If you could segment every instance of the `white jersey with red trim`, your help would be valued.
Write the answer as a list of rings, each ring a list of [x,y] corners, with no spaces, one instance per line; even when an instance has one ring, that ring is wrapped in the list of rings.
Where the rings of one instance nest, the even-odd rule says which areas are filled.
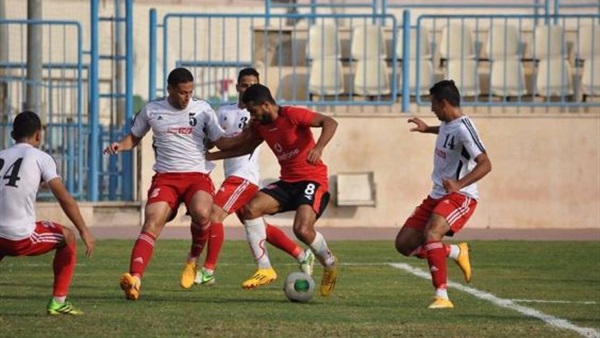
[[[457,180],[465,176],[473,169],[476,164],[474,160],[478,155],[486,152],[485,148],[471,119],[467,116],[463,116],[449,122],[442,122],[439,128],[439,132],[437,137],[434,156],[434,167],[432,175],[433,189],[430,195],[433,198],[440,198],[447,194],[442,182],[442,178],[448,178]],[[477,184],[474,183],[461,189],[460,193],[475,199],[478,199],[478,193]]]
[[[11,240],[18,240],[27,238],[34,232],[36,224],[35,203],[40,182],[48,182],[53,179],[59,178],[55,161],[50,155],[26,143],[18,143],[8,149],[0,151],[0,237]]]
[[[153,146],[156,161],[153,167],[154,171],[161,173],[188,172],[199,172],[209,174],[214,168],[214,164],[205,159],[206,148],[204,142],[206,137],[213,142],[223,135],[223,131],[219,125],[214,111],[207,102],[195,99],[191,100],[186,108],[182,110],[174,108],[166,98],[148,102],[135,117],[131,133],[137,137],[143,137],[151,128],[153,132]]]
[[[236,176],[247,180],[258,186],[260,177],[258,160],[260,147],[257,147],[252,154],[237,157],[224,159],[224,171],[225,177]],[[250,118],[250,113],[245,109],[240,109],[237,104],[225,105],[219,108],[217,112],[219,124],[225,132],[225,136],[234,136],[240,133],[246,126]]]

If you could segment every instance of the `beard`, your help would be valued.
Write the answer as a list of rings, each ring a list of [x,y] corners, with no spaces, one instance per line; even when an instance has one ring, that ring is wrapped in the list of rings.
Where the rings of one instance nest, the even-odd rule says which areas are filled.
[[[267,125],[272,123],[273,121],[273,119],[268,115],[263,115],[260,119],[260,123],[264,125]]]

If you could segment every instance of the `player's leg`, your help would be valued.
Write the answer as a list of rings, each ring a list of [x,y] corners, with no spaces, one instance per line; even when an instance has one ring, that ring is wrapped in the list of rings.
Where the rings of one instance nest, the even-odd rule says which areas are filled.
[[[191,232],[191,245],[184,268],[181,275],[180,282],[181,287],[186,288],[190,288],[193,284],[196,277],[197,267],[197,260],[206,244],[210,232],[211,224],[210,217],[213,204],[214,188],[211,180],[208,175],[200,174],[190,178],[193,183],[186,189],[185,198],[185,202],[187,209],[191,216],[192,220],[190,228]]]
[[[426,227],[426,238],[423,247],[426,251],[428,264],[432,279],[432,283],[435,289],[435,299],[428,307],[434,309],[443,308],[453,308],[453,304],[450,302],[447,291],[447,266],[445,249],[441,241],[445,234],[450,228],[444,217],[434,213],[431,217]]]
[[[55,255],[53,261],[53,271],[54,275],[53,294],[47,306],[47,313],[51,315],[58,315],[62,314],[75,315],[83,314],[83,312],[75,308],[67,298],[68,293],[75,267],[76,261],[76,242],[74,233],[69,229],[57,223],[46,221],[40,221],[35,223],[35,227],[34,233],[28,238],[20,241],[10,241],[7,243],[0,243],[4,246],[6,245],[7,254],[11,256],[35,256],[44,254],[49,252],[55,250]]]
[[[429,308],[452,308],[453,306],[448,297],[447,290],[447,271],[446,250],[442,242],[443,237],[449,232],[456,233],[463,227],[475,209],[476,203],[473,199],[457,193],[453,193],[446,196],[438,202],[426,227],[426,240],[424,245],[427,255],[428,264],[431,272],[433,284],[436,290],[436,294],[434,302],[430,304]],[[457,262],[463,271],[466,280],[470,282],[471,274],[471,268],[468,255],[468,246],[460,244],[466,247],[466,257],[464,251],[462,255],[451,252],[452,255],[456,254]],[[459,262],[458,257],[464,259]]]
[[[396,238],[395,243],[396,250],[405,256],[412,256],[421,259],[427,259],[427,250],[424,249],[425,235],[424,229],[436,204],[435,200],[428,198],[416,209],[399,232]],[[466,281],[470,282],[470,270],[468,262],[468,246],[466,243],[454,244],[443,243],[445,253],[447,257],[454,259],[459,265],[463,271]]]
[[[239,213],[241,208],[245,204],[251,199],[258,190],[257,186],[246,179],[232,175],[227,177],[218,190],[214,198],[210,216],[211,224],[210,233],[207,243],[207,251],[203,267],[196,274],[195,283],[203,285],[213,285],[216,281],[214,274],[219,256],[224,242],[224,231],[223,222],[231,213],[235,211]]]
[[[79,315],[84,313],[73,306],[73,305],[67,298],[67,296],[74,272],[76,263],[76,238],[73,231],[56,223],[47,222],[46,224],[51,224],[61,230],[63,235],[63,241],[56,248],[56,252],[53,261],[54,282],[53,295],[48,304],[47,313],[53,315],[65,314],[74,315]]]
[[[296,259],[299,264],[300,270],[312,276],[315,257],[310,249],[303,250],[301,246],[281,229],[273,225],[268,223],[263,219],[266,225],[266,239],[268,243],[285,252]]]
[[[124,292],[127,300],[137,300],[140,296],[141,280],[147,266],[152,257],[156,240],[167,222],[175,216],[179,203],[178,192],[171,179],[168,175],[157,174],[153,179],[153,183],[148,191],[148,200],[144,212],[144,223],[137,239],[133,246],[130,258],[130,265],[129,272],[122,274],[120,281],[120,285]]]
[[[242,287],[246,289],[251,289],[271,283],[277,279],[277,274],[271,265],[266,245],[266,227],[262,217],[266,214],[272,214],[279,211],[279,202],[274,198],[261,190],[244,206],[243,211],[244,227],[246,232],[246,236],[258,268],[252,277],[242,283]]]
[[[450,234],[453,235],[459,232],[464,226],[476,208],[477,204],[476,200],[464,195],[457,193],[451,193],[443,199],[449,202],[439,203],[433,212],[443,216],[447,221],[450,228],[446,235]],[[446,253],[448,257],[452,258],[462,271],[465,281],[469,283],[472,278],[472,271],[470,261],[470,249],[468,243],[462,243],[449,245],[445,244]]]
[[[202,268],[196,272],[194,283],[201,285],[212,285],[216,282],[215,271],[217,263],[224,241],[224,229],[223,222],[228,215],[228,213],[215,204],[213,204],[210,217],[211,223],[208,239],[206,245],[207,250],[205,260]]]
[[[315,229],[316,220],[323,214],[329,201],[329,192],[323,187],[315,182],[306,181],[294,183],[292,205],[296,205],[296,212],[293,226],[293,230],[296,237],[306,244],[316,256],[324,268],[320,288],[320,292],[322,296],[329,296],[334,290],[337,280],[339,272],[339,264],[338,260],[331,251],[323,235]]]

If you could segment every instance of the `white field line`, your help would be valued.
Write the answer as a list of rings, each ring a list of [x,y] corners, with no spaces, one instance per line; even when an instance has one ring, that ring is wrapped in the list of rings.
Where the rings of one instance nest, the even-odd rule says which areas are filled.
[[[595,329],[576,326],[572,323],[564,319],[552,316],[531,308],[517,304],[513,300],[500,298],[490,293],[486,292],[457,283],[449,281],[448,286],[472,295],[480,299],[489,301],[495,305],[522,313],[523,315],[539,319],[552,326],[562,329],[571,330],[585,337],[596,338],[600,338],[600,333]],[[392,267],[403,270],[421,278],[427,279],[431,279],[430,273],[420,269],[416,268],[404,263],[389,263]]]
[[[563,304],[575,304],[590,305],[594,305],[599,304],[599,302],[593,301],[576,301],[554,300],[549,300],[529,299],[510,299],[511,301],[521,303],[542,303]]]

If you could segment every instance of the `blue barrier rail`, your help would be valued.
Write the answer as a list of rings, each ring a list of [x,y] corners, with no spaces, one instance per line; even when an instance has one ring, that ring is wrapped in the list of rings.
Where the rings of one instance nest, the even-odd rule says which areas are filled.
[[[84,111],[83,105],[84,75],[89,70],[83,63],[82,36],[82,27],[79,22],[60,20],[30,20],[0,19],[0,23],[9,31],[9,43],[16,48],[22,40],[10,41],[24,32],[29,25],[41,25],[43,38],[48,44],[44,50],[45,55],[41,65],[42,72],[40,81],[29,80],[27,76],[27,60],[26,49],[17,49],[12,54],[10,59],[0,62],[0,82],[7,94],[6,99],[2,104],[0,115],[5,118],[0,123],[3,132],[0,141],[1,149],[10,146],[14,141],[7,137],[15,115],[21,111],[25,101],[26,86],[39,86],[41,95],[40,99],[41,105],[39,114],[44,124],[44,137],[42,148],[52,154],[56,160],[61,174],[70,193],[79,198],[84,198],[84,155],[86,150],[80,141],[86,137],[83,131]]]
[[[598,102],[587,98],[597,96],[597,76],[586,84],[586,75],[599,67],[596,63],[600,53],[595,48],[586,59],[573,57],[584,43],[579,33],[582,26],[598,26],[599,17],[594,15],[571,15],[553,16],[559,20],[559,40],[564,47],[559,53],[546,56],[540,48],[550,48],[550,43],[539,42],[554,33],[552,29],[541,35],[536,32],[547,25],[536,15],[421,15],[416,18],[416,26],[411,25],[411,10],[404,10],[400,25],[394,16],[323,14],[271,14],[268,27],[264,16],[248,14],[219,14],[171,13],[164,16],[162,23],[151,27],[151,31],[161,29],[162,49],[162,80],[156,82],[156,75],[151,75],[150,97],[166,94],[165,78],[172,67],[188,66],[197,77],[196,95],[218,105],[235,99],[234,85],[238,69],[251,65],[259,70],[262,82],[276,89],[276,98],[287,103],[311,106],[334,105],[392,105],[400,102],[402,111],[408,111],[411,103],[428,105],[427,89],[435,82],[448,77],[454,78],[461,87],[466,105],[479,106],[598,106]],[[314,26],[328,26],[336,18],[345,19],[349,26],[334,26],[334,40],[327,42],[332,48],[317,57],[311,56],[311,39]],[[487,55],[486,45],[495,39],[490,30],[493,25],[515,33],[515,55]],[[354,44],[360,34],[357,27],[378,26],[383,37],[371,36],[363,41],[384,41],[376,45],[361,48],[380,51],[378,55],[357,50]],[[471,45],[468,55],[458,55],[450,49],[466,43],[466,37]],[[290,26],[285,23],[289,18],[315,24]],[[317,38],[325,50],[326,33],[322,30]],[[151,34],[150,49],[157,49],[157,34]],[[418,37],[426,33],[431,37],[426,43]],[[462,32],[463,36],[457,40],[450,32]],[[155,72],[155,67],[151,66],[150,73]],[[451,25],[456,29],[444,29]],[[149,65],[156,64],[155,58]]]

